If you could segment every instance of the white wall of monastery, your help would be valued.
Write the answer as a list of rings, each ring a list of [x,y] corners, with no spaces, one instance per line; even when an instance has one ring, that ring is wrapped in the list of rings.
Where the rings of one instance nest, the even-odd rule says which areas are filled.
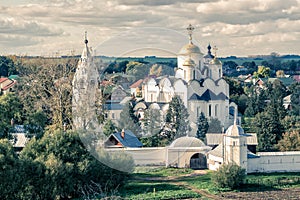
[[[262,172],[299,172],[300,170],[300,151],[296,151],[292,152],[293,151],[289,152],[258,152],[258,158],[252,158],[248,159],[248,162],[247,173]]]

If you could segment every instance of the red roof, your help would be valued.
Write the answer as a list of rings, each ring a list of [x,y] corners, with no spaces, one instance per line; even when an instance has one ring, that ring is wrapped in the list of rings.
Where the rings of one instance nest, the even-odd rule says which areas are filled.
[[[130,86],[130,88],[136,88],[140,86],[143,82],[143,79],[141,79],[137,81]]]
[[[1,83],[7,80],[9,78],[0,78],[0,83]]]

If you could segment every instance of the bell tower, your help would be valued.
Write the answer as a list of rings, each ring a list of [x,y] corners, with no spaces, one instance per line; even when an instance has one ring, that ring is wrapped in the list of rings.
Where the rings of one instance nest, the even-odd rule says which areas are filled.
[[[78,129],[87,129],[95,126],[96,120],[96,91],[98,87],[98,71],[94,62],[91,49],[88,47],[87,32],[85,32],[84,45],[83,51],[76,70],[73,80],[72,84],[73,88],[72,107],[73,123],[74,127]]]

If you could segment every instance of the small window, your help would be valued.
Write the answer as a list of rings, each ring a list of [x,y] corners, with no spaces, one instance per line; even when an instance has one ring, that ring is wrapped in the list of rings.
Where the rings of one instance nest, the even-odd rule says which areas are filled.
[[[208,112],[208,114],[211,118],[212,112],[211,105],[209,105]]]
[[[215,116],[219,115],[218,114],[218,105],[215,105]]]
[[[116,114],[112,113],[112,119],[115,119],[115,115]]]

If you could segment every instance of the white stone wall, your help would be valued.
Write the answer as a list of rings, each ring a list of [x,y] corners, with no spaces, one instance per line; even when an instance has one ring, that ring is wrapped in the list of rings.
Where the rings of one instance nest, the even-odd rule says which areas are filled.
[[[167,151],[166,147],[156,147],[150,148],[126,148],[121,150],[124,151],[133,157],[135,164],[135,165],[139,165],[146,166],[146,165],[153,166],[164,166],[166,163]]]
[[[248,164],[247,171],[248,173],[261,172],[299,172],[300,170],[300,151],[296,152],[258,152],[259,157],[257,158],[252,158],[248,159]]]
[[[221,166],[223,162],[223,158],[219,157],[209,154],[208,153],[208,158],[207,162],[208,164],[208,168],[209,170],[213,170],[216,171]]]

